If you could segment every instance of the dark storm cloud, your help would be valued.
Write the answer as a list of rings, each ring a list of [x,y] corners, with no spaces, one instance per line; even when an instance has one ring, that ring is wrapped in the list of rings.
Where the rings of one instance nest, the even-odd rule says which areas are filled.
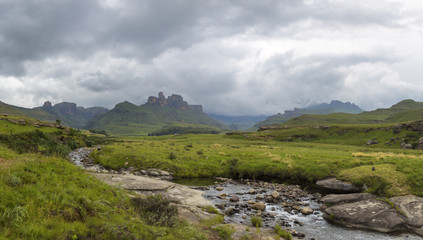
[[[122,2],[123,6],[115,8],[105,8],[99,2],[91,0],[35,1],[13,0],[0,2],[0,39],[1,67],[2,73],[13,75],[24,72],[21,64],[25,61],[34,61],[64,55],[69,55],[75,58],[86,58],[97,51],[108,50],[119,56],[123,56],[153,58],[170,48],[186,48],[208,37],[241,33],[249,29],[261,34],[270,34],[281,26],[306,19],[314,19],[333,22],[356,24],[389,24],[397,19],[394,12],[389,12],[385,9],[370,9],[360,6],[354,8],[344,3],[333,4],[327,1],[322,1],[316,4],[308,5],[296,0],[278,1],[274,0],[258,1],[198,1],[190,0],[182,1],[152,0],[138,1],[134,0]]]
[[[228,114],[271,113],[311,102],[327,101],[346,93],[353,100],[365,95],[367,99],[374,99],[382,95],[355,90],[366,80],[374,82],[370,89],[398,89],[394,93],[398,96],[417,88],[411,84],[404,84],[397,73],[389,70],[390,66],[403,60],[396,56],[398,42],[390,43],[392,37],[405,32],[408,20],[416,24],[421,22],[413,16],[404,16],[404,5],[400,1],[282,0],[211,0],[207,1],[189,0],[129,0],[123,1],[67,0],[55,1],[33,0],[0,0],[0,83],[4,83],[11,94],[5,96],[7,100],[36,104],[48,98],[58,101],[75,101],[82,104],[111,106],[120,101],[128,100],[142,104],[148,96],[164,90],[167,94],[178,93],[194,103],[203,104],[208,111]],[[377,74],[372,75],[367,72],[374,67]],[[321,42],[314,43],[315,38]]]

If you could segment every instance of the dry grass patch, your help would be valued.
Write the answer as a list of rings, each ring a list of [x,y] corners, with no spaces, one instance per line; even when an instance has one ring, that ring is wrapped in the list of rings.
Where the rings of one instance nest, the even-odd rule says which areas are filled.
[[[367,153],[361,152],[355,152],[351,154],[354,157],[371,157],[379,159],[383,159],[388,157],[399,158],[420,159],[423,159],[423,155],[415,155],[398,153],[386,152],[371,152]]]

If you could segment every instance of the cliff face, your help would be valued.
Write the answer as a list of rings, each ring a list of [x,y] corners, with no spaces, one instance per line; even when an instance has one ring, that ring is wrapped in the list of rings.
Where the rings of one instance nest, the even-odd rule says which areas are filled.
[[[182,96],[181,95],[173,94],[166,99],[162,91],[158,95],[158,97],[152,96],[149,97],[148,100],[146,104],[162,106],[168,106],[173,107],[179,109],[191,109],[195,110],[199,112],[203,112],[202,105],[190,105],[185,101],[184,101]]]

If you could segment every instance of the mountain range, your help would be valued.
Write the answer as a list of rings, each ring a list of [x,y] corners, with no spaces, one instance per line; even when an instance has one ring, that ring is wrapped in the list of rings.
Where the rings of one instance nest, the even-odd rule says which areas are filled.
[[[67,126],[75,128],[84,128],[90,119],[91,120],[94,116],[105,113],[108,109],[101,107],[91,107],[89,108],[79,107],[74,103],[63,102],[58,104],[52,105],[50,101],[46,101],[42,107],[36,107],[31,109],[27,108],[19,107],[0,102],[0,113],[23,117],[27,117],[49,122],[55,122],[56,120],[60,120],[60,122]]]
[[[353,103],[347,102],[343,102],[336,100],[334,100],[329,103],[325,103],[312,105],[305,108],[294,108],[294,110],[286,110],[283,114],[279,113],[275,115],[269,116],[266,120],[258,122],[254,125],[253,130],[257,129],[262,126],[267,125],[279,124],[284,123],[291,119],[304,115],[309,114],[320,115],[334,113],[346,113],[355,114],[363,112],[363,110]]]
[[[229,130],[255,130],[265,125],[282,124],[287,125],[360,124],[395,123],[419,120],[423,119],[423,103],[408,99],[393,105],[389,108],[382,108],[371,111],[362,111],[355,103],[343,102],[334,100],[329,103],[312,105],[305,108],[298,108],[267,117],[263,116],[240,116],[234,117],[215,114],[205,114],[201,105],[189,105],[180,95],[172,94],[166,98],[161,91],[157,96],[150,96],[144,104],[138,105],[126,101],[118,104],[111,110],[101,107],[94,107],[86,108],[78,106],[74,103],[64,102],[53,105],[47,101],[43,106],[30,109],[15,106],[0,102],[0,113],[21,117],[27,117],[49,122],[57,122],[70,127],[105,131],[114,135],[159,135],[173,133],[214,133]]]
[[[290,125],[299,125],[322,124],[365,124],[388,123],[395,123],[419,120],[423,119],[423,102],[417,102],[408,98],[393,105],[389,108],[382,108],[371,111],[366,111],[358,114],[344,113],[336,113],[321,115],[309,114],[303,115],[293,118],[283,124]]]

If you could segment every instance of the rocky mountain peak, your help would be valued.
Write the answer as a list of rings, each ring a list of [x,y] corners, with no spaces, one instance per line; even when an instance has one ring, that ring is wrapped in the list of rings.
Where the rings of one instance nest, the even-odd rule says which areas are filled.
[[[51,102],[50,101],[46,101],[45,103],[44,101],[43,108],[51,108],[52,106]]]
[[[190,105],[185,101],[184,101],[182,96],[181,95],[173,94],[172,95],[165,98],[163,92],[159,92],[158,97],[152,96],[149,97],[146,104],[162,106],[168,106],[173,107],[179,109],[192,109],[201,112],[203,112],[202,107],[201,105]]]

